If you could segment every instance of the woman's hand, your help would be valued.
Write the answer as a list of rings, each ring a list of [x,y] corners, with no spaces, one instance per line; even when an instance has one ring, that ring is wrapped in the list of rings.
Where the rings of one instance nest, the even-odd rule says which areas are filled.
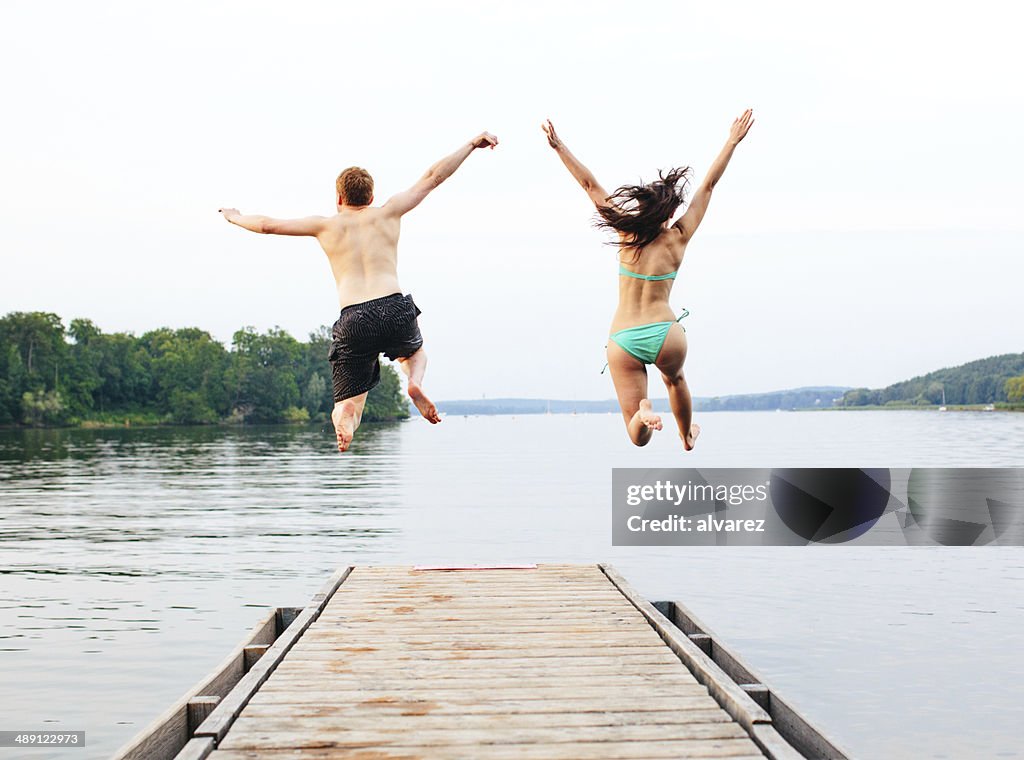
[[[730,141],[733,145],[737,145],[745,136],[754,122],[752,109],[746,109],[742,115],[734,120],[730,130]]]
[[[563,147],[563,143],[556,133],[556,132],[550,119],[541,124],[542,128],[548,140],[550,147],[557,149]]]
[[[227,221],[231,222],[233,218],[239,216],[240,214],[239,210],[235,208],[222,208],[218,210],[224,217]]]

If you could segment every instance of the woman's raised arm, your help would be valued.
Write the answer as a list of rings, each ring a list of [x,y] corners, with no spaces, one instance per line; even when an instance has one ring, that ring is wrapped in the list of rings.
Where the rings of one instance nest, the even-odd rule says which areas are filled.
[[[548,120],[541,125],[550,145],[556,152],[568,170],[588,195],[597,207],[606,206],[608,195],[590,170],[579,161],[565,145],[557,134],[550,120]]]
[[[743,139],[754,122],[752,109],[747,109],[741,116],[736,118],[731,126],[728,140],[712,164],[705,178],[695,193],[686,211],[674,225],[689,239],[697,229],[708,207],[713,189],[723,175],[736,147]]]

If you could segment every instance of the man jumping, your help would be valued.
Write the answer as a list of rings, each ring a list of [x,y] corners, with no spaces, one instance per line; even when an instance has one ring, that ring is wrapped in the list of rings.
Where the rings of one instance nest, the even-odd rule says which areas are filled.
[[[497,146],[497,137],[484,132],[436,163],[410,188],[391,197],[383,206],[373,207],[373,179],[367,171],[356,166],[345,169],[336,180],[337,213],[332,217],[316,216],[284,221],[259,215],[244,215],[234,208],[219,209],[227,221],[257,233],[316,237],[328,258],[336,283],[342,313],[333,326],[329,360],[332,369],[334,408],[332,414],[339,451],[346,452],[359,425],[368,392],[380,381],[379,354],[398,361],[408,378],[408,394],[423,417],[433,424],[441,422],[436,408],[421,388],[427,361],[417,320],[420,311],[409,295],[402,296],[397,274],[397,249],[401,217],[421,203],[428,194],[456,171],[474,149]]]

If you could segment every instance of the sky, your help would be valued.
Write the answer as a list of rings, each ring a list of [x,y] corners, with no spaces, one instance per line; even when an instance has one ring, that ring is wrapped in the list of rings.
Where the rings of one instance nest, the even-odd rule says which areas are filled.
[[[864,2],[851,7],[824,3],[348,3],[328,2],[14,3],[0,8],[0,67],[5,71],[1,126],[0,312],[40,310],[91,319],[108,332],[198,325],[226,343],[241,326],[280,327],[301,338],[336,319],[338,306],[327,261],[314,239],[256,235],[229,224],[216,212],[222,205],[282,218],[334,213],[334,178],[346,165],[364,165],[375,177],[378,201],[411,185],[429,165],[484,129],[500,137],[497,150],[474,152],[459,171],[403,220],[399,280],[417,300],[430,363],[425,386],[439,399],[491,397],[612,398],[611,378],[600,374],[617,288],[615,251],[593,224],[592,206],[547,145],[539,125],[550,117],[568,145],[607,188],[652,178],[658,169],[690,164],[699,180],[723,144],[734,116],[752,106],[757,123],[739,147],[687,252],[671,298],[674,308],[689,308],[687,376],[694,394],[706,396],[814,385],[879,386],[988,355],[1024,351],[1019,303],[1024,274],[1024,153],[1018,137],[1024,112],[1024,56],[1016,39],[1022,15],[1011,3]],[[665,394],[652,377],[653,397]]]

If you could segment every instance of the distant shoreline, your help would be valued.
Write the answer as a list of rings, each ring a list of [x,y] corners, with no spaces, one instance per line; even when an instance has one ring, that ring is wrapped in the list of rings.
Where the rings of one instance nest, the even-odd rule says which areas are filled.
[[[195,424],[133,419],[129,415],[124,422],[86,420],[74,424],[34,426],[11,424],[0,425],[0,430],[110,430],[200,427],[212,429],[221,428],[242,429],[271,426],[307,427],[331,425],[330,419],[291,422],[257,423],[219,422],[205,424]],[[749,409],[733,410],[695,410],[695,414],[749,412],[769,414],[779,412],[847,412],[902,411],[940,412],[940,407],[932,405],[862,406],[818,408],[801,408],[766,410]],[[443,401],[439,405],[444,416],[461,417],[569,415],[597,415],[618,414],[618,409],[561,410],[548,412],[544,410],[492,411],[465,410],[461,411],[445,411]],[[1002,404],[995,404],[993,409],[986,409],[984,405],[946,405],[946,412],[1000,412],[1019,413],[1024,412],[1024,404]],[[391,420],[379,420],[367,424],[387,424],[402,421],[409,418],[398,418]]]
[[[794,410],[797,411],[902,411],[906,410],[921,411],[948,411],[989,412],[1024,412],[1024,404],[1012,404],[1004,402],[999,402],[991,405],[981,404],[948,404],[943,407],[939,405],[890,404],[886,405],[838,406],[825,409],[811,410]],[[994,408],[986,408],[990,405]]]

